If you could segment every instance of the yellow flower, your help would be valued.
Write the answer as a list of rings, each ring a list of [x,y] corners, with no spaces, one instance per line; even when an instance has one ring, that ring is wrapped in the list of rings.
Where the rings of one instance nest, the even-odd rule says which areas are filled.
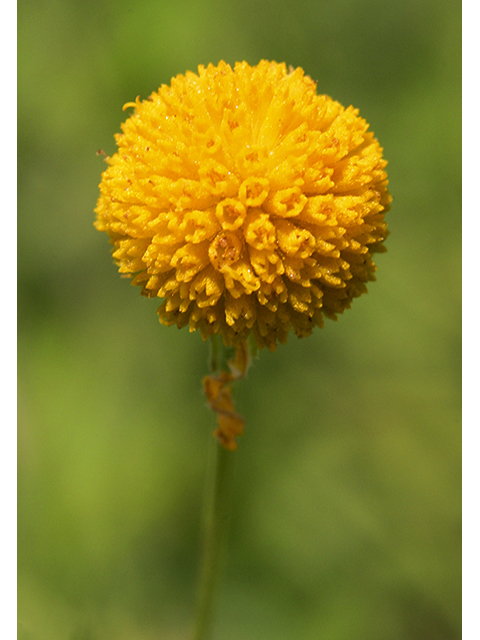
[[[274,350],[279,342],[284,343],[291,328],[299,336],[308,336],[315,325],[323,326],[323,316],[333,318],[350,306],[351,300],[366,291],[366,282],[374,279],[373,253],[381,250],[387,233],[384,215],[391,200],[387,187],[386,163],[378,142],[354,107],[345,108],[327,96],[316,94],[316,84],[300,68],[287,70],[286,65],[262,60],[256,67],[238,62],[233,69],[223,62],[177,76],[143,102],[128,103],[136,109],[116,137],[118,152],[108,159],[109,166],[102,176],[95,228],[107,232],[115,248],[113,255],[121,273],[134,276],[133,284],[141,286],[143,295],[164,299],[158,311],[161,323],[200,331],[204,339],[213,334],[221,334],[226,345],[238,346],[252,331],[258,346]]]

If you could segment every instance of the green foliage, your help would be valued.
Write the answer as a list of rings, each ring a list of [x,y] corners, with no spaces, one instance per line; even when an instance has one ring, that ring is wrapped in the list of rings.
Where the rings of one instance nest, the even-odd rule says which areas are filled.
[[[19,358],[19,637],[34,640],[146,640],[183,638],[190,622],[200,542],[202,503],[210,435],[216,425],[202,395],[201,378],[207,371],[208,348],[198,335],[158,325],[155,301],[144,299],[115,273],[106,239],[92,227],[103,161],[96,150],[112,153],[125,102],[145,97],[176,74],[209,62],[272,59],[301,67],[318,82],[318,90],[359,108],[384,147],[393,198],[387,253],[378,257],[378,279],[337,323],[329,322],[305,341],[293,337],[274,354],[263,351],[238,389],[237,408],[247,421],[238,456],[229,560],[218,614],[217,637],[242,640],[318,640],[454,640],[460,637],[460,122],[461,3],[448,0],[315,2],[311,0],[178,0],[152,1],[21,0],[19,7]]]

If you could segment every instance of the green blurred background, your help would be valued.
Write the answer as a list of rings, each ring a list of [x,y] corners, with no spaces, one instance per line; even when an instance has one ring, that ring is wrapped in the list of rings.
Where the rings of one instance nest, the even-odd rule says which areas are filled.
[[[215,638],[234,640],[451,640],[460,638],[460,263],[461,2],[449,0],[279,0],[20,0],[18,7],[19,76],[18,357],[19,421],[18,604],[21,640],[184,640],[191,613],[200,542],[203,493],[213,422],[199,383],[206,370],[207,347],[198,335],[159,325],[155,301],[145,299],[116,273],[106,236],[92,227],[100,177],[105,165],[96,150],[112,154],[124,103],[149,94],[177,74],[209,62],[272,59],[301,67],[318,82],[318,91],[359,108],[385,149],[393,199],[387,253],[378,256],[378,279],[344,316],[302,341],[293,337],[274,354],[264,351],[239,389],[237,406],[248,422],[238,451],[229,557],[219,604]]]

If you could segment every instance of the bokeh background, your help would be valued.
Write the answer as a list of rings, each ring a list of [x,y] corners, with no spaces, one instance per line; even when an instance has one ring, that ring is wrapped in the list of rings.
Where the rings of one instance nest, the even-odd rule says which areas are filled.
[[[115,272],[107,237],[92,227],[100,177],[105,165],[97,150],[112,154],[124,103],[149,94],[177,74],[209,62],[272,59],[301,67],[318,82],[318,91],[359,108],[384,146],[393,197],[387,253],[377,256],[378,278],[344,316],[302,341],[293,337],[274,354],[264,351],[239,389],[237,403],[248,424],[238,452],[230,548],[218,610],[215,638],[234,640],[452,640],[460,638],[460,117],[461,2],[449,0],[115,0],[20,0],[18,7],[19,78],[18,355],[19,424],[18,599],[20,640],[184,640],[191,615],[201,533],[202,504],[213,420],[202,395],[200,379],[206,372],[207,347],[198,335],[159,325],[154,300],[146,300]]]

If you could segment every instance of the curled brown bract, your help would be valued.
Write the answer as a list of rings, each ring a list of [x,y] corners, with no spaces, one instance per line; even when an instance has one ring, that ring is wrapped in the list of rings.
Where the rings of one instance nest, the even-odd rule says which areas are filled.
[[[210,408],[217,413],[218,427],[213,433],[225,449],[234,450],[239,446],[235,439],[243,434],[245,421],[235,410],[232,394],[232,384],[245,376],[251,362],[248,344],[243,341],[236,350],[235,357],[228,362],[230,372],[222,371],[217,375],[208,375],[203,378],[204,391]]]

